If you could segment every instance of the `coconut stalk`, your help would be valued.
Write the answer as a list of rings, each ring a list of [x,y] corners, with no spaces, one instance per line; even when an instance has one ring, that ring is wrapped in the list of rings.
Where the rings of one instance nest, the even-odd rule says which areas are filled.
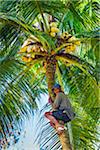
[[[48,87],[49,96],[50,95],[53,101],[54,101],[54,96],[52,90],[55,80],[55,76],[56,66],[56,60],[54,56],[50,57],[48,57],[46,61],[46,75]],[[58,134],[62,147],[62,150],[71,150],[71,146],[69,140],[68,130],[66,131],[65,131],[60,135]]]

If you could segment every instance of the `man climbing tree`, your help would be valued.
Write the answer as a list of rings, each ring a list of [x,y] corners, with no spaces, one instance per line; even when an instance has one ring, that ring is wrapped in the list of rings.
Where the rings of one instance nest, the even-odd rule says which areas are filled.
[[[53,103],[52,100],[50,101],[52,105],[53,110],[50,112],[46,112],[45,115],[50,121],[50,124],[57,130],[58,134],[61,134],[64,130],[65,129],[64,124],[72,120],[73,119],[74,119],[75,114],[72,109],[71,104],[69,100],[61,89],[61,86],[59,84],[55,84],[53,87],[53,89],[52,89],[55,95],[55,99]]]

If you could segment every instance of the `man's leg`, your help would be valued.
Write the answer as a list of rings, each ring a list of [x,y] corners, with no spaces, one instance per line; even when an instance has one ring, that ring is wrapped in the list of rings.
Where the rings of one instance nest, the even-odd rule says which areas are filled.
[[[50,125],[54,128],[56,129],[56,127],[54,123],[50,122]]]
[[[45,115],[50,121],[51,122],[56,125],[60,124],[59,123],[58,120],[54,119],[56,118],[52,116],[52,112],[46,112]]]
[[[56,121],[56,119],[53,115],[52,117],[52,112],[46,112],[45,115],[50,121],[50,124],[55,128],[56,128],[57,131],[59,135],[60,134],[64,131],[64,125],[61,125],[57,119]]]

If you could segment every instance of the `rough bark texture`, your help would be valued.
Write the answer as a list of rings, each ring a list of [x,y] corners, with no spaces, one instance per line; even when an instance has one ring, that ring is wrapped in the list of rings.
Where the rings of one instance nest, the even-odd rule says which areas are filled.
[[[46,75],[47,79],[48,89],[49,94],[52,98],[53,100],[54,98],[54,96],[52,92],[52,88],[54,84],[55,80],[55,75],[56,65],[56,61],[54,57],[49,57],[48,59],[47,57],[46,66]],[[60,135],[58,135],[61,143],[62,145],[62,150],[71,150],[71,148],[69,140],[68,132],[66,131],[64,132]]]
[[[61,143],[62,145],[62,150],[71,150],[71,148],[69,140],[69,136],[67,131],[65,131],[60,135],[58,135]]]
[[[54,100],[54,96],[52,90],[54,84],[55,78],[56,62],[57,61],[53,58],[55,57],[48,57],[46,61],[46,74],[48,87],[48,91],[50,96],[51,96],[52,100]]]

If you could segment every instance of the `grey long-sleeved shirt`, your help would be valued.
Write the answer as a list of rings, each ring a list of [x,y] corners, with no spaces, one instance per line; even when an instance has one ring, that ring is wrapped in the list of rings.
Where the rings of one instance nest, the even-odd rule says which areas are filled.
[[[63,92],[59,92],[56,97],[54,102],[54,106],[55,104],[57,111],[59,109],[60,110],[64,110],[70,119],[73,119],[75,115],[70,102],[68,98]]]

